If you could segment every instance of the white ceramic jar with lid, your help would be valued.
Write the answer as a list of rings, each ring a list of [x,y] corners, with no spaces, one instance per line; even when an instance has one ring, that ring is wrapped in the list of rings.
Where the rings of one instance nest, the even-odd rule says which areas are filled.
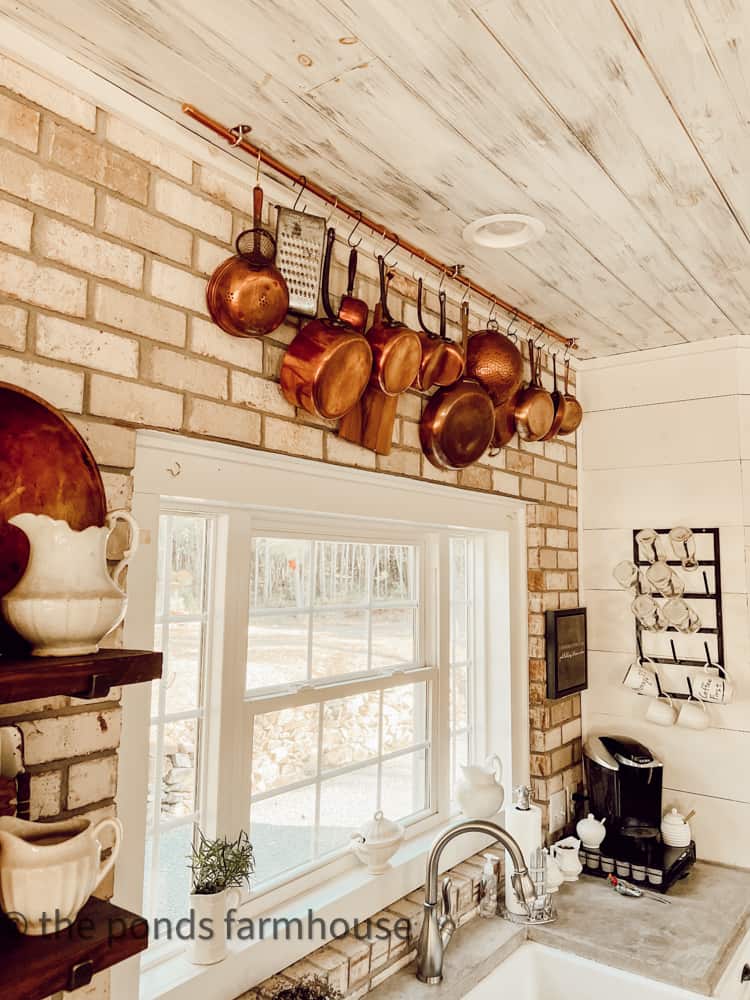
[[[600,847],[606,835],[605,819],[598,821],[591,812],[587,817],[577,822],[576,831],[584,847],[590,850],[598,850]]]
[[[358,832],[351,835],[351,848],[360,861],[366,865],[370,874],[377,875],[382,874],[388,869],[391,857],[395,854],[404,839],[405,833],[403,826],[385,817],[382,811],[378,810],[372,819],[365,822]]]
[[[661,827],[661,833],[665,846],[680,848],[688,847],[692,841],[690,824],[676,808],[673,808],[663,816]]]

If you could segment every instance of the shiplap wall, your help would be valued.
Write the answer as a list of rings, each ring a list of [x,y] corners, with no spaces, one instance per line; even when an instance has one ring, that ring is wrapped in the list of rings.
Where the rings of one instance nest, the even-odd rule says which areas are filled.
[[[581,581],[590,618],[590,688],[583,700],[584,734],[610,732],[632,735],[648,745],[665,762],[665,806],[698,811],[692,824],[700,857],[750,867],[750,633],[749,601],[750,531],[750,348],[737,337],[708,343],[666,349],[585,363],[578,390],[585,412],[580,459],[582,524]],[[645,721],[647,702],[622,686],[621,681],[636,652],[629,594],[619,589],[611,574],[617,561],[632,558],[632,528],[669,526],[720,527],[726,666],[737,690],[733,705],[711,707],[712,728],[704,732],[656,726]]]

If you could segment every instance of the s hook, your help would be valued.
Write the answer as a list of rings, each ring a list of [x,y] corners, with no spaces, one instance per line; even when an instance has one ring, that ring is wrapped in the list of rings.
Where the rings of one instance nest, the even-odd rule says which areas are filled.
[[[362,212],[360,211],[356,222],[354,226],[349,234],[347,238],[347,242],[350,248],[357,248],[361,243],[363,238],[361,235],[357,243],[353,243],[352,239],[357,230],[360,225],[362,218]]]
[[[302,175],[300,179],[301,179],[301,186],[291,210],[296,211],[299,202],[302,195],[307,187],[307,181],[306,176]],[[302,212],[306,212],[306,205],[303,205]]]

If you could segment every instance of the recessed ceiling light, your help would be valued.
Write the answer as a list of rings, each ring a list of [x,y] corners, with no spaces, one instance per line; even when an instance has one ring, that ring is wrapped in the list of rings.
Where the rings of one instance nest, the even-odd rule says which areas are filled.
[[[544,223],[535,217],[518,213],[498,213],[477,220],[467,225],[463,232],[463,237],[466,242],[494,249],[508,249],[518,247],[535,241],[541,238],[546,230]]]

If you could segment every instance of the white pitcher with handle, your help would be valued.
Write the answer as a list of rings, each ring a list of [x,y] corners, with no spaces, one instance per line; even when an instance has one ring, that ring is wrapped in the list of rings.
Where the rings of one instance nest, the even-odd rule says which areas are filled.
[[[492,755],[481,765],[460,765],[462,774],[456,785],[456,797],[463,813],[468,819],[491,818],[501,809],[504,799],[504,791],[501,783],[502,775],[502,764],[498,755]]]
[[[3,597],[0,603],[4,617],[17,632],[31,644],[33,656],[57,656],[80,655],[98,652],[101,640],[123,620],[128,600],[121,586],[123,573],[137,550],[138,527],[128,511],[118,510],[108,514],[104,527],[91,526],[81,531],[74,531],[67,522],[42,515],[21,513],[8,522],[24,531],[30,541],[30,557],[25,573],[17,585]],[[107,562],[107,544],[119,520],[129,525],[131,536],[129,548],[110,574]]]

